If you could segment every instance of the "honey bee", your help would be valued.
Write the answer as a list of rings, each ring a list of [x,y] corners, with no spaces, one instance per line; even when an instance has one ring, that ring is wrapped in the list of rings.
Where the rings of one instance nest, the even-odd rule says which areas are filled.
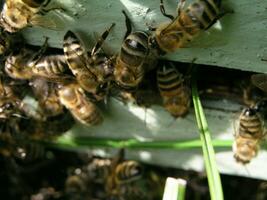
[[[172,20],[171,22],[165,23],[156,28],[154,36],[151,37],[151,45],[159,49],[159,54],[164,54],[168,52],[172,52],[179,48],[183,47],[194,38],[203,30],[206,30],[210,27],[221,17],[226,13],[224,12],[220,12],[220,1],[212,0],[204,0],[206,1],[199,0],[191,4],[185,9],[183,9],[186,0],[180,0],[177,7],[178,13],[176,17],[169,15],[165,13],[165,9],[163,4],[163,0],[160,0],[160,9],[162,14]]]
[[[94,103],[90,101],[88,97],[85,94],[83,90],[79,85],[78,83],[69,83],[71,84],[60,85],[58,91],[59,98],[61,103],[70,111],[74,118],[83,124],[88,125],[95,125],[100,124],[103,120],[102,116],[100,112]]]
[[[23,48],[23,49],[16,51],[14,51],[11,55],[7,56],[5,63],[5,71],[8,76],[14,79],[27,80],[28,80],[34,77],[33,76],[32,70],[27,64],[27,63],[31,57],[32,56],[32,52],[28,51],[27,49]]]
[[[54,22],[57,20],[47,19],[47,17],[44,21],[44,14],[52,10],[64,10],[61,8],[50,8],[46,10],[45,7],[49,4],[51,0],[6,0],[3,6],[3,8],[0,15],[0,23],[1,27],[3,27],[5,31],[12,32],[10,33],[16,32],[28,26],[40,26],[53,29],[61,28],[62,24]]]
[[[246,164],[250,162],[252,158],[256,156],[259,149],[259,146],[262,140],[265,135],[264,122],[261,115],[260,114],[254,107],[250,108],[245,108],[242,112],[239,118],[237,133],[235,133],[235,141],[233,145],[234,158],[235,158],[237,162],[241,162],[242,164]]]
[[[55,83],[49,82],[42,78],[36,78],[32,80],[30,85],[32,86],[33,91],[35,98],[36,98],[38,99],[38,103],[42,112],[45,116],[49,117],[58,115],[64,112],[63,108],[64,108],[62,104],[60,102],[57,93],[57,87]]]
[[[124,152],[123,150],[120,150],[119,155],[115,158],[112,161],[111,166],[111,170],[106,182],[106,191],[108,196],[117,197],[123,195],[125,195],[124,192],[127,191],[127,186],[131,183],[141,178],[143,171],[142,166],[137,162],[132,160],[128,160],[124,161],[122,159]]]
[[[21,90],[21,87],[23,87],[25,92],[28,89],[23,85],[17,88],[16,87],[16,86],[4,81],[0,81],[0,92],[1,90],[0,99],[0,114],[1,118],[8,118],[12,116],[20,116],[18,117],[24,116],[31,117],[37,120],[44,120],[43,116],[42,115],[39,111],[34,109],[30,104],[25,102],[24,98],[26,94],[19,93],[18,90]]]
[[[11,78],[18,79],[28,80],[37,77],[45,78],[45,79],[53,81],[60,81],[64,79],[72,79],[72,76],[68,74],[69,70],[68,66],[66,62],[64,54],[57,53],[53,54],[45,54],[47,47],[47,38],[44,45],[40,48],[38,52],[26,47],[14,52],[7,57],[5,64],[5,71]]]
[[[15,152],[13,152],[14,157],[24,162],[25,163],[29,163],[33,162],[37,160],[39,160],[45,157],[45,149],[43,145],[35,143],[29,143],[21,142],[17,144],[16,143],[16,148]]]
[[[118,86],[127,91],[135,90],[144,77],[144,73],[154,68],[156,65],[157,60],[155,54],[151,50],[149,44],[149,34],[143,31],[139,31],[131,32],[131,23],[129,18],[125,12],[123,11],[124,16],[125,14],[127,31],[119,54],[116,59],[115,69],[114,70],[114,74],[115,80]]]
[[[181,117],[185,116],[188,112],[190,107],[191,101],[191,90],[184,77],[175,67],[172,63],[165,63],[157,69],[157,82],[159,90],[163,100],[163,104],[166,110],[171,113],[174,117]]]
[[[106,30],[98,40],[90,53],[88,54],[80,40],[72,31],[69,31],[65,34],[63,47],[65,56],[70,69],[76,78],[78,82],[84,90],[90,93],[94,96],[96,100],[101,100],[105,94],[105,90],[108,83],[113,72],[112,58],[108,58],[106,55],[98,53],[104,41],[115,24],[113,23],[108,30]]]

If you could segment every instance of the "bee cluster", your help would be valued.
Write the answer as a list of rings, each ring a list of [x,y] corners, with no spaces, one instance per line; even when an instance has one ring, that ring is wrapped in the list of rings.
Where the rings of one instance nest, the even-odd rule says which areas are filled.
[[[45,9],[50,1],[20,0],[5,0],[0,16],[1,31],[0,36],[0,53],[2,60],[0,90],[0,105],[1,139],[4,145],[0,150],[3,155],[7,156],[11,155],[26,160],[34,159],[35,155],[31,155],[31,149],[37,147],[26,142],[29,139],[48,139],[63,133],[71,128],[75,120],[87,126],[99,125],[103,121],[103,117],[97,104],[112,95],[123,99],[132,99],[138,104],[142,95],[139,86],[145,82],[144,77],[152,70],[156,70],[157,87],[164,107],[173,117],[184,117],[188,112],[191,104],[190,83],[190,73],[181,73],[172,62],[159,62],[161,56],[174,51],[185,46],[203,31],[208,29],[221,17],[227,12],[221,11],[221,0],[198,0],[185,8],[185,0],[180,0],[177,7],[177,17],[167,14],[164,7],[163,0],[160,0],[160,10],[170,21],[148,31],[132,31],[131,20],[123,10],[127,30],[119,52],[115,55],[109,55],[102,51],[102,45],[115,26],[115,22],[101,34],[96,43],[90,50],[86,49],[78,35],[70,30],[63,36],[63,50],[48,48],[48,37],[40,48],[27,45],[19,34],[19,30],[32,25],[40,25],[44,14],[58,8]],[[265,132],[260,114],[265,104],[261,101],[245,109],[241,114],[239,126],[234,147],[236,160],[246,164],[257,154],[260,142],[264,136]],[[108,169],[101,171],[101,175],[108,174],[113,178],[104,179],[108,186],[104,189],[111,195],[119,195],[114,187],[139,176],[139,164],[133,161],[121,162],[109,163]],[[71,193],[75,190],[84,191],[84,187],[78,184],[84,179],[83,174],[88,174],[86,170],[78,175],[73,175],[67,181],[67,190]],[[252,79],[254,84],[260,88],[264,75],[254,75]],[[53,28],[57,26],[53,21],[46,21],[46,27]],[[37,105],[26,100],[30,97]],[[120,188],[118,193],[128,189]],[[42,152],[42,150],[34,150],[34,152]],[[100,166],[97,170],[103,170]],[[95,181],[99,180],[94,176]],[[13,139],[18,140],[18,144]]]

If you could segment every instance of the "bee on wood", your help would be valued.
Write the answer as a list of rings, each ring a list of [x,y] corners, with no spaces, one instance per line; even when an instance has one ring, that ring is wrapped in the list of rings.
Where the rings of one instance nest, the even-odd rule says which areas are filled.
[[[159,49],[159,54],[163,54],[168,52],[172,52],[179,48],[183,47],[200,33],[201,31],[206,30],[212,26],[217,20],[223,16],[227,12],[221,12],[219,8],[220,8],[221,0],[199,0],[195,2],[190,4],[185,10],[184,8],[185,0],[180,0],[178,4],[178,15],[175,17],[166,13],[163,3],[163,0],[160,0],[160,9],[162,14],[172,20],[170,22],[161,24],[160,26],[155,29],[155,33],[151,40],[151,45]]]
[[[112,58],[109,58],[105,55],[99,52],[103,43],[107,37],[111,30],[115,26],[114,22],[100,37],[95,45],[89,53],[85,50],[85,46],[81,42],[79,38],[71,31],[67,32],[64,37],[63,47],[65,56],[70,69],[76,78],[78,82],[85,91],[93,95],[96,100],[101,100],[105,96],[108,83],[111,79],[113,71]]]
[[[45,54],[47,47],[47,42],[48,38],[46,38],[44,45],[36,52],[32,49],[24,47],[17,51],[15,51],[7,57],[5,64],[5,70],[8,75],[12,78],[17,79],[27,80],[31,79],[35,77],[39,77],[44,78],[51,81],[55,81],[64,82],[65,79],[73,79],[73,77],[69,74],[69,70],[68,65],[66,62],[64,54],[56,53],[49,54]]]
[[[58,93],[60,101],[71,113],[76,120],[83,124],[88,125],[95,125],[100,124],[103,120],[102,116],[100,112],[96,106],[85,94],[83,90],[78,83],[71,83],[69,84],[64,84],[60,85],[58,89]]]
[[[242,164],[246,164],[250,162],[252,158],[253,158],[257,155],[259,148],[261,142],[266,133],[264,126],[264,122],[260,113],[258,110],[257,106],[250,108],[245,108],[242,112],[239,118],[238,124],[237,131],[235,134],[235,141],[233,145],[234,158],[235,158],[237,162],[241,162]]]
[[[172,63],[169,62],[164,64],[157,69],[157,82],[160,93],[161,96],[163,100],[163,104],[166,110],[172,115],[177,118],[177,117],[181,117],[185,116],[188,112],[191,104],[191,91],[188,83],[187,83],[185,78],[183,74],[178,71]]]
[[[45,18],[44,20],[44,14],[52,10],[64,10],[61,8],[50,8],[46,10],[45,8],[49,4],[51,0],[6,0],[3,6],[3,8],[0,15],[0,26],[4,28],[5,31],[12,32],[10,33],[16,32],[28,26],[39,26],[53,29],[57,29],[62,27],[62,23],[59,23],[59,19],[51,19]]]
[[[135,90],[139,84],[143,79],[145,72],[146,72],[154,68],[156,65],[157,60],[155,54],[151,50],[149,44],[149,34],[143,31],[138,31],[132,32],[131,27],[131,22],[124,10],[123,12],[124,16],[125,14],[127,31],[118,56],[117,55],[116,62],[114,72],[115,81],[119,87],[127,91]]]

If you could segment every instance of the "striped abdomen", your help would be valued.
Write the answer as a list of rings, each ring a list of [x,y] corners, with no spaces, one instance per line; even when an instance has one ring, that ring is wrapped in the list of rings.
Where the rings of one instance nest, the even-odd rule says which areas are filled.
[[[157,70],[157,81],[160,93],[162,97],[164,106],[166,110],[168,110],[174,117],[178,117],[183,116],[188,112],[191,102],[190,89],[184,82],[184,80],[183,76],[174,66],[170,65],[164,65]]]
[[[64,76],[65,73],[68,72],[69,68],[66,62],[65,57],[64,55],[48,55],[50,56],[45,56],[40,59],[36,64],[32,66],[32,70],[35,76],[39,76],[50,79],[53,78],[61,78],[59,77]],[[29,64],[30,66],[34,63],[33,62]]]
[[[138,162],[134,161],[124,161],[116,166],[115,173],[115,182],[119,184],[122,184],[131,182],[136,180],[142,177],[143,170],[141,166]]]
[[[69,31],[65,34],[64,39],[63,48],[65,57],[67,61],[69,67],[72,72],[83,89],[90,93],[96,94],[95,93],[97,92],[97,88],[99,84],[96,75],[87,68],[91,66],[88,65],[88,60],[87,53],[77,36],[73,33],[74,32]]]
[[[239,135],[242,137],[258,139],[260,139],[263,135],[264,130],[263,129],[263,122],[259,115],[254,109],[250,108],[245,108],[240,116],[239,123],[238,135]]]
[[[213,24],[219,14],[219,9],[216,3],[212,0],[200,0],[196,2],[191,4],[186,10],[182,10],[179,16],[178,16],[170,23],[163,24],[157,28],[155,36],[157,43],[161,50],[168,52],[172,52],[179,48],[183,47],[202,31],[206,29]]]
[[[80,122],[87,125],[96,125],[102,122],[102,117],[98,109],[95,104],[90,101],[86,96],[83,91],[78,84],[70,84],[68,85],[62,86],[59,90],[58,94],[61,102],[67,109],[69,109],[73,116]]]
[[[144,65],[147,61],[149,53],[148,38],[148,34],[144,32],[138,31],[130,34],[124,41],[122,45],[120,53],[117,58],[114,73],[115,78],[117,83],[124,88],[130,88],[135,87],[140,83],[143,78],[144,74],[146,70]]]

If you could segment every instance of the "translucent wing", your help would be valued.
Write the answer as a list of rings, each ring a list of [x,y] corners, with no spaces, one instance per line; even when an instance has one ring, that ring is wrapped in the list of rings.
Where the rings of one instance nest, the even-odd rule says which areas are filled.
[[[36,15],[33,16],[29,22],[29,24],[33,26],[37,26],[54,30],[63,30],[65,28],[65,24],[64,22],[59,16],[53,15],[53,17],[51,16],[48,17],[46,16],[36,14]]]
[[[251,76],[251,80],[252,84],[259,88],[260,89],[266,92],[267,92],[267,74],[255,74]]]

